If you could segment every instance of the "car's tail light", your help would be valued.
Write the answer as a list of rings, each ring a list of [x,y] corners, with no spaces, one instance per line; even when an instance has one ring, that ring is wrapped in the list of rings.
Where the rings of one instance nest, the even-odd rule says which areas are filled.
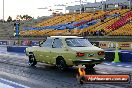
[[[85,55],[85,54],[81,52],[77,52],[76,55],[77,57],[81,57]]]
[[[104,55],[105,54],[104,51],[100,51],[99,50],[98,55]]]

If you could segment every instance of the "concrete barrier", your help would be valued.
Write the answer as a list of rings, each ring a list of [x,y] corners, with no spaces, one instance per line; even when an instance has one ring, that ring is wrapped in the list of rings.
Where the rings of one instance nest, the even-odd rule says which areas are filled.
[[[115,51],[105,51],[105,61],[111,62],[114,61],[115,55]],[[121,52],[120,51],[118,52],[119,56],[119,60],[122,62],[121,56]]]
[[[121,55],[123,63],[124,62],[132,62],[132,51],[128,51],[124,50],[126,51],[121,51]]]
[[[25,48],[26,50],[27,46],[7,46],[7,52],[12,52],[21,53],[25,53]]]
[[[119,52],[119,60],[122,62],[132,62],[132,50],[119,50],[118,54]],[[105,51],[105,61],[111,62],[114,61],[115,53],[115,51]]]

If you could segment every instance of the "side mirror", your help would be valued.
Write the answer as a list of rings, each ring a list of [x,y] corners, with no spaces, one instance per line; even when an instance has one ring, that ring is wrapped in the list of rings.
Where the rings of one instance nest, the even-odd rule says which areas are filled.
[[[41,47],[41,44],[39,44],[39,47]]]
[[[42,47],[43,42],[40,42],[39,45],[39,47]]]

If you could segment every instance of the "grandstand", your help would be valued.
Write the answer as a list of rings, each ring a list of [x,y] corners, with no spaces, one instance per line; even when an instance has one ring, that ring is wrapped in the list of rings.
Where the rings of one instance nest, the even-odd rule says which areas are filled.
[[[38,38],[46,36],[57,35],[75,35],[89,37],[111,37],[120,37],[118,36],[128,37],[132,36],[132,0],[106,0],[103,2],[90,3],[84,4],[82,5],[84,9],[85,10],[80,13],[79,11],[80,11],[79,5],[71,6],[67,6],[67,10],[69,10],[69,13],[63,14],[58,14],[55,16],[45,16],[34,19],[27,21],[20,21],[20,36],[18,37],[29,38],[35,38],[34,37]],[[0,38],[3,39],[10,39],[10,37],[17,38],[19,38],[14,36],[14,22],[8,22],[2,23],[1,21],[0,26]]]
[[[132,36],[132,24],[131,23],[127,23],[127,24],[114,31],[111,32],[107,35],[114,36],[127,36],[125,35],[129,36]]]
[[[114,10],[101,11],[91,12],[83,12],[82,14],[76,13],[70,14],[66,14],[58,16],[52,17],[48,19],[38,22],[37,23],[32,25],[33,26],[23,26],[23,29],[21,29],[20,34],[22,36],[43,36],[60,35],[72,35],[89,36],[109,36],[122,35],[127,36],[132,35],[132,32],[129,32],[132,30],[131,25],[132,15],[132,11],[128,9],[116,9]],[[122,30],[127,30],[127,32],[123,33],[125,32]]]

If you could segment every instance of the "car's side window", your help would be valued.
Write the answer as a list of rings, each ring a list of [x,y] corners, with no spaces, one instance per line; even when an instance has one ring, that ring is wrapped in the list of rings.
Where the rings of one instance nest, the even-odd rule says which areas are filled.
[[[53,48],[62,48],[62,44],[61,39],[57,39],[59,38],[55,39],[53,44]]]
[[[43,44],[42,47],[50,47],[51,49],[52,45],[53,39],[49,39],[51,38],[47,39]]]

